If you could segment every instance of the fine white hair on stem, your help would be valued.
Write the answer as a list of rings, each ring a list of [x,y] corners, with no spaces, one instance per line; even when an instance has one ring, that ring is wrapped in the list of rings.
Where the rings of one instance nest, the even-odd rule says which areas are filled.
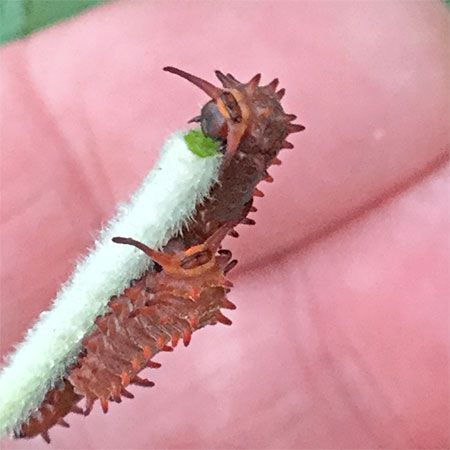
[[[204,200],[213,184],[217,179],[220,162],[220,155],[204,158],[197,156],[189,150],[185,142],[183,132],[177,132],[166,140],[158,162],[128,203],[119,207],[117,214],[101,232],[99,237],[86,257],[79,262],[70,278],[61,288],[48,311],[41,313],[38,320],[27,333],[24,340],[7,359],[5,366],[0,375],[0,436],[15,431],[38,408],[48,390],[64,376],[68,365],[74,362],[80,349],[81,340],[93,328],[95,318],[105,312],[110,297],[122,293],[132,280],[142,275],[151,263],[148,257],[132,246],[115,244],[110,240],[115,236],[131,237],[153,248],[159,248],[178,232],[193,215],[196,205]]]

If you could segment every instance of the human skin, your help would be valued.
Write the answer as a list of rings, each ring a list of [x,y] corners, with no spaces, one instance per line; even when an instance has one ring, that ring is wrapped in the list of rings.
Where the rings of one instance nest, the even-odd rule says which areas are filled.
[[[134,388],[136,398],[112,407],[105,417],[97,406],[88,418],[68,416],[71,429],[52,428],[50,447],[39,438],[32,441],[3,441],[4,449],[71,448],[192,448],[444,448],[449,446],[449,274],[448,221],[449,83],[448,13],[442,4],[430,2],[232,2],[127,2],[108,4],[75,19],[1,49],[1,354],[5,355],[48,304],[102,224],[112,214],[117,203],[126,199],[155,161],[162,141],[172,131],[183,127],[207,99],[200,90],[160,70],[171,64],[213,81],[213,68],[228,72],[245,81],[260,71],[266,83],[276,76],[287,91],[283,104],[287,112],[297,114],[307,130],[292,137],[295,149],[281,151],[282,166],[269,170],[276,182],[261,187],[267,197],[257,200],[256,227],[238,226],[241,237],[224,241],[241,263],[230,275],[235,285],[229,297],[239,308],[229,314],[234,326],[207,328],[195,334],[190,346],[156,358],[164,366],[147,374],[157,384],[153,389]]]

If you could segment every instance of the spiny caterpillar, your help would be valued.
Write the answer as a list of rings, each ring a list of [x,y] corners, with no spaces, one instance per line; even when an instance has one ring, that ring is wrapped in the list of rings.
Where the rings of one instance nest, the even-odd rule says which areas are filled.
[[[166,67],[166,71],[179,75],[203,90],[212,99],[203,106],[200,114],[188,122],[199,122],[204,136],[220,141],[220,149],[224,155],[218,181],[212,188],[208,199],[197,206],[194,218],[179,235],[171,239],[160,253],[129,237],[115,237],[113,242],[135,246],[148,255],[156,264],[156,268],[151,269],[138,280],[134,280],[122,295],[110,298],[107,314],[96,318],[94,331],[84,338],[77,362],[69,368],[65,378],[48,393],[40,406],[16,432],[14,436],[30,438],[39,434],[49,443],[48,430],[56,424],[68,427],[64,417],[71,412],[88,415],[98,399],[105,414],[110,401],[121,402],[122,397],[133,398],[133,394],[126,390],[129,384],[153,387],[152,382],[137,375],[146,367],[155,368],[160,366],[151,359],[160,351],[172,351],[180,339],[187,347],[195,330],[218,323],[230,325],[231,321],[221,313],[221,309],[236,309],[226,296],[233,285],[225,276],[238,262],[231,257],[231,252],[220,247],[226,234],[239,237],[234,228],[238,223],[252,225],[256,222],[246,216],[257,209],[252,206],[254,196],[262,197],[263,193],[255,186],[262,180],[269,182],[274,181],[267,171],[269,165],[282,163],[276,156],[282,148],[294,148],[291,143],[285,140],[290,133],[302,131],[304,126],[290,123],[297,117],[283,111],[280,101],[285,93],[284,88],[277,91],[278,79],[260,87],[260,74],[255,75],[248,83],[241,83],[230,74],[215,72],[222,84],[221,88],[176,68]],[[83,410],[78,404],[84,397],[85,405]]]

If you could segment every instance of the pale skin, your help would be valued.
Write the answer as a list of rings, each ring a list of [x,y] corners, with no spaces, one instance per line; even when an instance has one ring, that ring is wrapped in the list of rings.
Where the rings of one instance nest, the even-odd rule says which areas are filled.
[[[199,112],[199,106],[208,100],[202,92],[160,69],[172,64],[218,84],[212,77],[215,68],[247,81],[258,71],[266,84],[276,75],[287,92],[283,104],[287,112],[297,114],[307,130],[290,138],[296,148],[281,152],[282,166],[269,170],[276,182],[260,185],[267,197],[256,200],[255,227],[239,226],[240,239],[226,238],[225,244],[241,262],[229,275],[235,286],[229,297],[239,308],[229,313],[234,325],[206,329],[194,334],[190,347],[156,358],[164,366],[147,374],[157,387],[135,390],[136,398],[112,407],[105,417],[98,406],[88,418],[67,416],[72,428],[50,430],[53,448],[446,448],[449,444],[448,226],[449,79],[448,12],[439,2],[340,2],[232,3],[184,3],[118,2],[1,49],[1,201],[1,353],[5,355],[49,302],[103,221],[111,215],[117,202],[125,200],[151,166],[165,137]],[[50,448],[39,440],[4,442],[4,448]]]

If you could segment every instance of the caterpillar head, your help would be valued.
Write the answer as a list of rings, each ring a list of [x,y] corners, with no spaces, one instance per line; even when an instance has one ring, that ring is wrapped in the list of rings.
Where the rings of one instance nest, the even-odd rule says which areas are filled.
[[[116,243],[132,245],[143,251],[147,255],[155,262],[160,265],[165,273],[176,277],[185,278],[198,277],[208,272],[217,270],[217,259],[216,254],[220,247],[222,241],[231,229],[236,223],[223,225],[202,244],[193,246],[181,251],[173,253],[168,253],[156,251],[148,247],[144,244],[131,238],[115,237],[111,240]]]
[[[217,87],[205,80],[173,67],[165,67],[164,70],[183,77],[204,91],[212,99],[204,105],[199,116],[195,117],[191,121],[200,123],[203,133],[208,136],[220,140],[226,144],[225,154],[230,157],[235,153],[243,139],[247,136],[253,136],[257,141],[263,139],[264,130],[271,130],[271,122],[280,122],[277,127],[280,131],[275,138],[282,141],[289,133],[303,130],[304,126],[287,123],[296,117],[292,115],[285,114],[279,102],[284,94],[284,88],[276,92],[278,80],[274,80],[266,86],[259,86],[261,75],[257,74],[247,83],[241,83],[230,74],[226,75],[219,71],[215,71],[216,75],[222,84],[222,88]],[[273,136],[266,136],[269,140]]]

